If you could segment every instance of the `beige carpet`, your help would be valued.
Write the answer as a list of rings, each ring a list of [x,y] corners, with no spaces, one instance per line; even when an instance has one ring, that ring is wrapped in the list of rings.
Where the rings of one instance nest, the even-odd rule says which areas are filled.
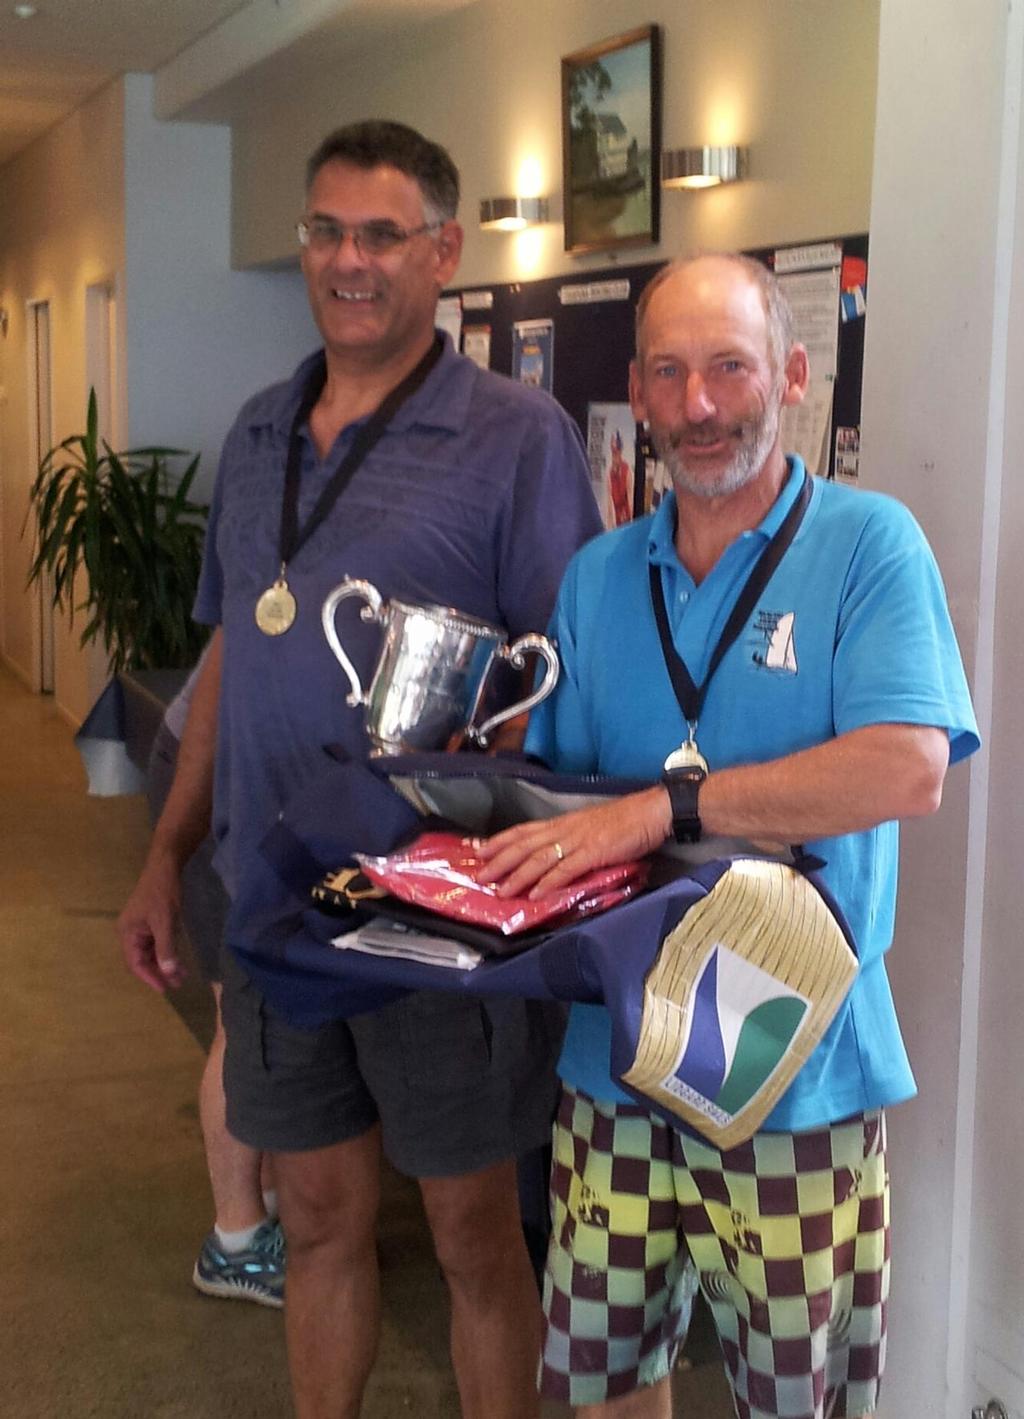
[[[179,1013],[124,972],[113,940],[113,922],[144,852],[148,824],[141,798],[90,799],[69,730],[48,700],[31,696],[0,669],[0,1161],[0,1411],[4,1419],[235,1419],[290,1415],[281,1316],[259,1307],[199,1297],[189,1282],[196,1249],[211,1219],[195,1103],[207,1009],[202,989],[186,990]],[[365,1419],[448,1419],[459,1414],[446,1356],[446,1305],[413,1186],[393,1175],[388,1180],[381,1230],[384,1312],[381,1352],[365,1407]],[[678,1375],[677,1412],[689,1419],[729,1419],[732,1413],[712,1341],[702,1329],[690,1349],[697,1368]]]

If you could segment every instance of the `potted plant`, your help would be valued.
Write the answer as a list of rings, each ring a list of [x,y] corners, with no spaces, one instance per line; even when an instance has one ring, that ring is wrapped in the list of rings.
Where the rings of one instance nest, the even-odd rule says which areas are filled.
[[[44,455],[31,488],[26,524],[34,518],[38,544],[28,575],[29,584],[48,574],[54,606],[69,613],[84,612],[88,618],[80,637],[81,646],[100,636],[112,671],[191,667],[198,658],[208,631],[191,620],[191,608],[199,573],[208,507],[188,498],[199,464],[198,454],[178,473],[172,464],[189,456],[172,448],[148,447],[116,453],[99,437],[95,391],[90,391],[85,432],[65,439]],[[75,587],[80,572],[85,583],[83,599],[76,602]]]

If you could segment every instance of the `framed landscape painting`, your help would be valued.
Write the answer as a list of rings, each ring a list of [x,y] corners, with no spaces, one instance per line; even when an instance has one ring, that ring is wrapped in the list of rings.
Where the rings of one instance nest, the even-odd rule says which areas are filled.
[[[563,57],[562,62],[563,173],[566,250],[575,253],[657,243],[659,233],[660,199],[660,30],[650,24]]]

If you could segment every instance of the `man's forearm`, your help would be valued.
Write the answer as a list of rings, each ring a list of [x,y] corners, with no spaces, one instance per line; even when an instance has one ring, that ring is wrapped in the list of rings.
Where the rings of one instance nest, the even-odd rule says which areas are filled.
[[[700,813],[705,832],[729,836],[797,842],[868,830],[883,822],[925,815],[938,808],[948,759],[948,739],[944,731],[926,726],[885,724],[853,731],[821,745],[763,764],[734,767],[711,773],[700,791]]]
[[[699,811],[704,833],[781,844],[802,842],[865,830],[887,821],[923,815],[937,809],[948,758],[948,739],[943,729],[891,724],[858,729],[820,746],[769,762],[711,772],[699,791]],[[506,896],[531,888],[537,896],[561,887],[591,868],[618,863],[656,850],[671,835],[672,823],[668,792],[660,785],[609,803],[508,829],[480,845],[487,866],[480,880],[499,882]]]

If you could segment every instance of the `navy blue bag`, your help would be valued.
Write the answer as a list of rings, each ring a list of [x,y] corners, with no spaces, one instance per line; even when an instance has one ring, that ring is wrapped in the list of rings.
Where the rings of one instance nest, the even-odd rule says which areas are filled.
[[[509,940],[494,933],[494,954],[469,971],[335,949],[330,941],[361,919],[344,920],[312,901],[312,886],[360,852],[382,855],[431,826],[454,825],[475,835],[650,786],[638,781],[560,775],[519,756],[425,754],[356,762],[330,751],[321,774],[295,795],[261,845],[261,857],[242,882],[228,925],[228,941],[273,1006],[301,1028],[375,1009],[413,989],[607,1004],[612,1015],[612,1069],[626,1090],[678,1126],[682,1121],[725,1147],[750,1135],[775,1102],[839,1008],[857,968],[849,929],[818,874],[819,860],[798,856],[791,864],[732,853],[701,863],[660,863],[650,890],[597,916],[523,937],[509,954]],[[438,935],[459,934],[453,924],[434,916],[431,927]]]

